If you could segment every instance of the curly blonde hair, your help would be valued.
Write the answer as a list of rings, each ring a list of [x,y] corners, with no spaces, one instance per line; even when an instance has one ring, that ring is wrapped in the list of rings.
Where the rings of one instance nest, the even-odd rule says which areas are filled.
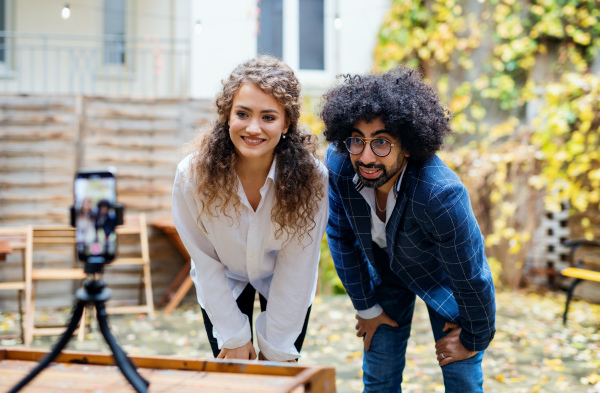
[[[301,102],[301,87],[292,69],[280,60],[269,56],[260,56],[241,64],[234,69],[228,78],[222,81],[222,88],[216,98],[218,119],[210,132],[200,135],[192,141],[189,148],[194,154],[191,168],[195,183],[195,197],[201,202],[202,208],[199,215],[206,213],[214,217],[225,216],[234,223],[233,217],[228,214],[228,208],[232,206],[238,219],[241,202],[237,194],[238,181],[235,169],[237,154],[229,134],[229,119],[234,95],[243,84],[251,83],[272,96],[285,108],[286,119],[290,124],[285,138],[281,139],[275,149],[277,160],[277,176],[275,182],[276,203],[271,213],[271,221],[276,224],[275,236],[279,238],[285,233],[288,239],[297,235],[299,243],[316,226],[315,218],[318,208],[318,203],[325,195],[324,186],[314,157],[316,149],[316,136],[301,129],[298,124]]]

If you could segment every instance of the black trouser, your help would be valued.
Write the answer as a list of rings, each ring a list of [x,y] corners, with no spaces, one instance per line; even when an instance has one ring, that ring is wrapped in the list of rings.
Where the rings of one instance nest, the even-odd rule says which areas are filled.
[[[237,305],[241,312],[248,316],[251,330],[251,341],[253,338],[253,332],[252,328],[253,322],[253,314],[255,295],[256,289],[249,283],[237,299]],[[201,307],[205,327],[214,357],[216,358],[220,352],[218,347],[217,340],[213,335],[213,325],[208,316],[205,310]],[[306,333],[311,307],[309,306],[300,335],[299,335],[294,344],[295,347],[298,352],[301,350]],[[267,307],[267,300],[259,292],[259,297],[261,312],[265,311]]]

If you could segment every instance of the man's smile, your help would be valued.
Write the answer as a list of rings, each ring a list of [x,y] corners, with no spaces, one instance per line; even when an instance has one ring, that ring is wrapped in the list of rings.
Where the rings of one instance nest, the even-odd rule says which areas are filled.
[[[382,168],[367,168],[362,166],[358,166],[362,176],[369,179],[374,179],[380,176],[382,172]]]

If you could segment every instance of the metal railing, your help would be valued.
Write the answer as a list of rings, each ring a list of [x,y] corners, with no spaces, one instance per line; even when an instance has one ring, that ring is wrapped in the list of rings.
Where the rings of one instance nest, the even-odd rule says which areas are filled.
[[[41,34],[0,31],[0,93],[33,94],[79,94],[99,96],[121,96],[159,98],[166,97],[188,97],[190,69],[189,39],[168,39],[152,37],[72,35],[60,34]]]

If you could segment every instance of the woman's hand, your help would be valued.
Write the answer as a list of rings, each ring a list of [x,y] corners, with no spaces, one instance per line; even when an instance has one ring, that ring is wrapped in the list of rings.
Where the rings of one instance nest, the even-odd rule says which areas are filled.
[[[257,357],[255,350],[251,341],[240,347],[231,349],[227,348],[222,348],[221,351],[217,357],[217,359],[232,359],[251,360],[255,360]]]

